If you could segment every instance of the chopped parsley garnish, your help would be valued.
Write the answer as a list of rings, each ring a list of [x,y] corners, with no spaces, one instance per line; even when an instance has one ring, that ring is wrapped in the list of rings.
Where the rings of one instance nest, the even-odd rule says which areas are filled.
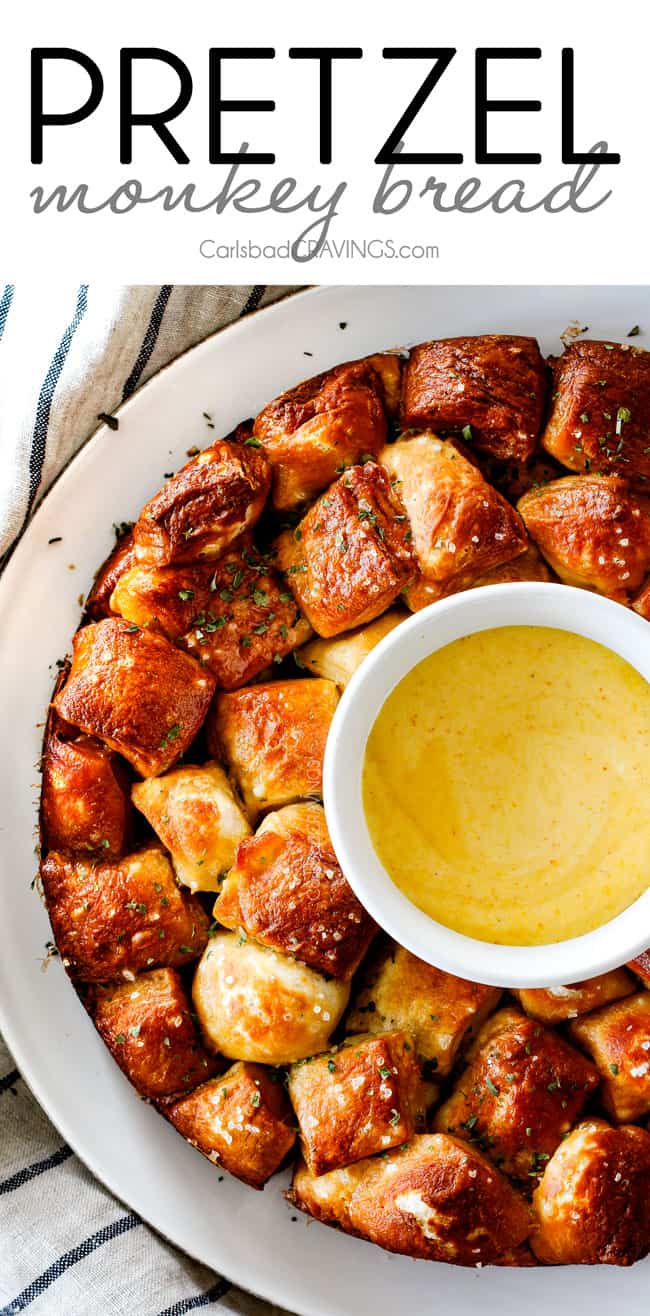
[[[178,592],[178,596],[182,601],[186,601],[190,600],[194,598],[194,590],[190,589],[180,589]]]
[[[462,430],[462,437],[466,442],[471,442],[473,438],[473,433],[471,425],[467,424]]]

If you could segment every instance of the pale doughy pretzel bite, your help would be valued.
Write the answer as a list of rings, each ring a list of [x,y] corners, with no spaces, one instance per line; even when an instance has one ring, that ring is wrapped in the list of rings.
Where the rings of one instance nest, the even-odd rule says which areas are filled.
[[[299,654],[300,663],[314,675],[334,681],[339,690],[343,690],[356,670],[380,640],[405,619],[405,613],[391,609],[364,627],[327,639],[316,637],[302,647]]]
[[[349,984],[328,978],[305,965],[233,932],[225,931],[212,936],[195,973],[193,988],[193,1000],[204,1038],[211,1049],[233,1059],[242,1059],[272,1065],[284,1065],[324,1050],[346,1007],[349,996]]]

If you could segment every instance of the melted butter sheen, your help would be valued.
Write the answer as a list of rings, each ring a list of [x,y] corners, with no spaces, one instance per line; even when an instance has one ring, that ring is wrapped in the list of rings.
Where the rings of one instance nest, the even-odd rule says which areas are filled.
[[[458,640],[421,662],[392,691],[373,726],[366,749],[363,786],[365,814],[375,850],[392,879],[419,908],[452,929],[491,943],[533,945],[563,940],[594,929],[629,906],[649,885],[650,827],[650,686],[626,662],[593,641],[558,630],[523,626],[494,629]]]

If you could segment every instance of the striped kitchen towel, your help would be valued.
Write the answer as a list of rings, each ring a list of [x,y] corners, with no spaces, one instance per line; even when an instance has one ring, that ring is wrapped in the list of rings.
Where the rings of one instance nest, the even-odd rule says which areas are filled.
[[[0,294],[0,556],[6,560],[38,503],[64,466],[95,430],[101,413],[110,414],[155,372],[192,345],[228,323],[292,291],[285,287],[104,287],[90,284],[76,287],[6,286]],[[173,1248],[102,1187],[61,1139],[29,1091],[0,1036],[0,1316],[29,1311],[30,1316],[181,1316],[199,1309],[221,1309],[250,1316],[279,1316],[278,1309],[254,1298]]]

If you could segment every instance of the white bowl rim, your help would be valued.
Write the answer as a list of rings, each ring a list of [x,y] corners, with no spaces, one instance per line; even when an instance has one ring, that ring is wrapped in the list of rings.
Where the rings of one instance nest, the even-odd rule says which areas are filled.
[[[342,695],[328,736],[324,765],[324,803],[330,835],[340,864],[359,899],[381,928],[419,958],[460,977],[501,987],[545,987],[584,981],[632,959],[650,944],[650,887],[618,916],[582,936],[540,946],[503,946],[470,938],[438,923],[414,905],[393,882],[375,854],[365,819],[361,789],[363,759],[368,733],[391,690],[418,662],[456,639],[479,631],[513,625],[545,626],[568,631],[594,640],[622,657],[650,682],[650,630],[646,621],[620,604],[584,589],[552,583],[515,582],[480,587],[437,602],[405,620],[376,646],[357,670]]]

